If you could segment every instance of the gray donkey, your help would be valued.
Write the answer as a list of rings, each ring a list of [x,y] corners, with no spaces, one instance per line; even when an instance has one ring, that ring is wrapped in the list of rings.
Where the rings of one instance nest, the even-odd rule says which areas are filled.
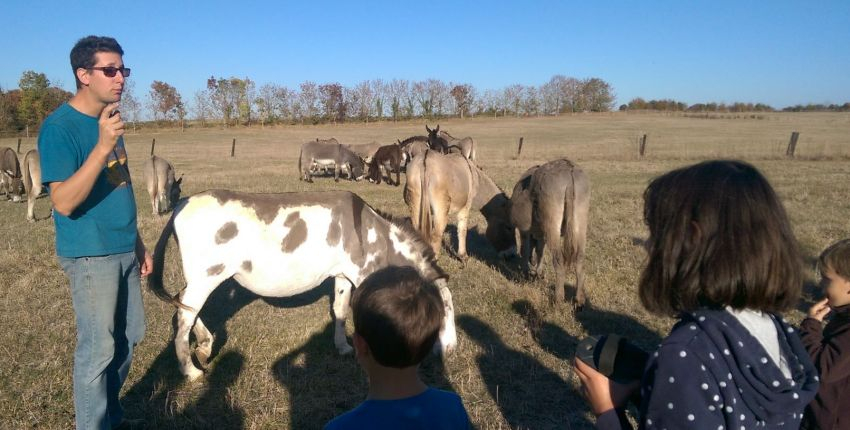
[[[554,302],[564,302],[566,270],[571,266],[575,268],[576,278],[576,292],[574,303],[579,310],[586,304],[584,286],[583,259],[585,252],[590,196],[590,182],[583,170],[567,159],[558,159],[539,166],[534,166],[525,172],[515,186],[511,198],[511,223],[519,230],[521,241],[521,254],[526,274],[535,277],[541,273],[544,248],[549,249],[557,275],[552,298]],[[531,262],[533,250],[536,254],[536,261]]]
[[[181,191],[182,176],[175,180],[175,174],[173,166],[166,160],[157,156],[153,155],[144,163],[143,170],[146,187],[151,199],[152,211],[153,215],[160,215],[175,207],[176,204],[180,197]]]

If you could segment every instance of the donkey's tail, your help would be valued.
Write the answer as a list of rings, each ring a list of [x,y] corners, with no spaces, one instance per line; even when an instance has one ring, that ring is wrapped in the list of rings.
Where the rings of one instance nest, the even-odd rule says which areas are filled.
[[[430,189],[429,173],[427,170],[427,157],[430,150],[426,150],[423,155],[422,167],[420,175],[420,182],[421,186],[419,208],[420,212],[419,217],[419,224],[418,229],[427,243],[431,244],[431,235],[432,227],[430,194],[429,187]]]
[[[25,154],[24,162],[22,168],[22,177],[23,183],[25,190],[27,196],[29,196],[33,187],[32,173],[32,169],[30,167],[30,163],[37,163],[37,161],[33,160],[35,154],[37,157],[37,152],[30,151]]]
[[[561,236],[562,240],[562,250],[566,267],[572,267],[576,262],[579,252],[579,243],[576,230],[577,226],[576,219],[576,189],[575,166],[571,163],[569,164],[570,172],[570,181],[565,192],[564,205]]]
[[[299,180],[303,180],[304,179],[304,175],[302,169],[302,164],[303,148],[299,151],[298,168]]]
[[[153,258],[153,268],[151,273],[149,274],[147,283],[149,288],[158,298],[179,308],[192,311],[194,309],[182,304],[179,300],[179,294],[173,295],[169,294],[165,289],[163,283],[163,278],[165,255],[169,238],[174,234],[174,219],[180,210],[175,210],[172,214],[162,232],[154,249]]]

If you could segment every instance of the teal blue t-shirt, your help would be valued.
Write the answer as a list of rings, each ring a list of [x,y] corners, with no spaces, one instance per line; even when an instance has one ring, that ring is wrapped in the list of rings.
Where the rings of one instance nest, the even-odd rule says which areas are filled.
[[[325,425],[324,430],[353,430],[357,429],[388,430],[404,429],[409,430],[466,430],[470,428],[469,418],[461,400],[457,394],[429,387],[425,392],[409,398],[394,400],[366,400],[353,410],[337,417]]]
[[[118,142],[87,198],[67,217],[55,212],[53,216],[56,232],[56,249],[59,256],[72,258],[90,256],[99,256],[134,251],[137,237],[136,205],[129,174],[123,138],[119,138]],[[99,133],[98,118],[83,114],[66,103],[61,106],[45,120],[39,133],[38,146],[42,171],[42,181],[46,184],[65,181],[81,167],[98,141]]]

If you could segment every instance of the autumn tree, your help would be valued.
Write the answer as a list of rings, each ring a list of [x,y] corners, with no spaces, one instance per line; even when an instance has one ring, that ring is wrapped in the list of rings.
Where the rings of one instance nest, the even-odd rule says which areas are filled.
[[[611,110],[614,105],[615,96],[612,87],[604,80],[597,78],[590,78],[582,81],[581,86],[581,92],[582,96],[581,100],[583,109],[593,112],[606,112]]]
[[[155,80],[151,85],[151,89],[149,93],[149,106],[154,116],[155,121],[159,119],[165,120],[169,120],[177,118],[177,113],[178,106],[182,105],[182,100],[180,95],[174,87],[164,82]]]
[[[456,113],[460,118],[464,118],[464,114],[470,111],[474,101],[474,88],[469,84],[460,84],[452,86],[450,93],[455,102],[455,109]]]
[[[343,122],[345,117],[346,111],[344,101],[343,87],[338,83],[331,83],[327,84],[323,84],[319,86],[319,94],[321,105],[323,110],[324,118],[333,122]]]
[[[300,84],[300,90],[298,98],[299,115],[303,124],[304,119],[314,121],[319,110],[318,108],[319,92],[317,84],[311,81],[306,81]]]
[[[135,85],[133,81],[127,80],[124,85],[123,91],[120,104],[120,109],[123,114],[122,116],[132,123],[133,132],[136,133],[136,126],[141,108],[141,104],[135,94]]]

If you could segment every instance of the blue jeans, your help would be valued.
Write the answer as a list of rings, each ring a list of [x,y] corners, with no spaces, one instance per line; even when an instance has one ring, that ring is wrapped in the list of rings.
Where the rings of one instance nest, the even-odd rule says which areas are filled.
[[[69,279],[73,305],[76,314],[77,342],[74,358],[73,386],[77,429],[111,429],[123,420],[123,410],[119,401],[119,393],[129,371],[134,346],[142,340],[145,329],[144,312],[141,293],[139,266],[134,252],[103,256],[72,258],[59,257],[59,262]]]

